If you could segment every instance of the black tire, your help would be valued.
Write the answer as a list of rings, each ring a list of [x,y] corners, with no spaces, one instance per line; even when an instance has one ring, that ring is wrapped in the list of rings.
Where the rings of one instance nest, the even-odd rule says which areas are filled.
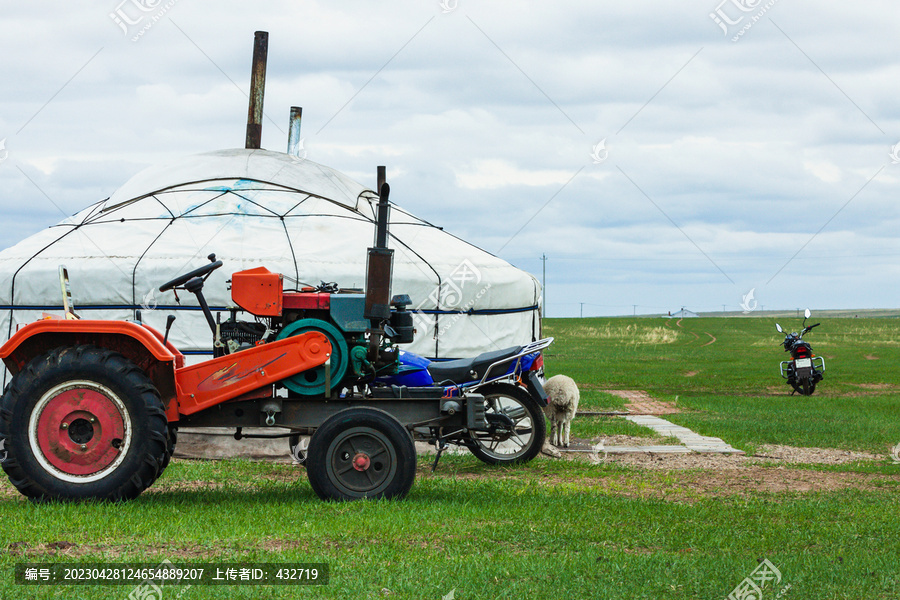
[[[386,412],[374,408],[354,407],[342,411],[327,419],[316,431],[310,441],[306,464],[309,481],[316,494],[323,500],[352,500],[365,498],[384,499],[404,497],[412,487],[416,469],[416,452],[411,436],[401,423]]]
[[[302,466],[306,465],[308,454],[308,448],[310,441],[309,436],[300,436],[299,434],[295,434],[288,437],[290,453],[295,462]]]
[[[802,380],[802,387],[801,394],[805,396],[811,396],[815,389],[815,383],[811,376]]]
[[[527,391],[516,385],[500,383],[481,387],[476,391],[485,397],[486,413],[490,427],[489,431],[470,431],[464,442],[473,455],[487,464],[499,465],[525,464],[540,453],[546,439],[546,424],[544,414],[534,399]],[[513,429],[509,427],[511,420]]]
[[[167,448],[167,420],[158,392],[143,371],[118,353],[91,346],[82,345],[55,349],[30,361],[13,379],[0,404],[0,439],[4,440],[7,456],[1,465],[12,483],[22,494],[35,499],[76,500],[80,499],[125,500],[136,497],[158,477]]]

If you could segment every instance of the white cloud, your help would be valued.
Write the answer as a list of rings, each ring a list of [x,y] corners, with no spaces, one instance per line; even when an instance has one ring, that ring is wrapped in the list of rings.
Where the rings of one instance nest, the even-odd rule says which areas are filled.
[[[456,173],[457,183],[462,187],[468,189],[493,189],[511,186],[536,186],[561,185],[573,177],[571,172],[556,170],[532,170],[522,169],[507,161],[494,159],[478,161],[466,170]]]
[[[804,161],[803,164],[804,169],[811,173],[820,180],[826,183],[836,183],[842,180],[842,173],[840,168],[836,165],[828,161]]]
[[[896,304],[896,288],[868,285],[900,251],[892,234],[900,224],[895,208],[900,173],[887,154],[900,137],[900,119],[889,82],[900,78],[899,13],[887,0],[872,1],[864,11],[852,4],[778,3],[767,13],[790,38],[764,18],[735,44],[708,17],[715,4],[702,0],[666,5],[646,0],[615,4],[563,0],[557,3],[463,2],[450,14],[441,14],[439,4],[399,0],[387,8],[362,1],[253,4],[224,0],[214,6],[181,0],[136,43],[130,42],[108,16],[116,2],[9,5],[0,24],[0,76],[6,92],[0,99],[0,139],[6,138],[10,156],[0,166],[0,248],[109,194],[143,166],[179,156],[243,144],[253,30],[270,31],[263,147],[283,151],[289,106],[304,106],[302,135],[311,157],[372,184],[376,165],[387,164],[393,199],[418,215],[493,252],[508,242],[501,255],[537,272],[542,251],[561,258],[552,263],[551,314],[577,314],[578,302],[605,296],[607,304],[733,304],[750,288],[736,290],[683,235],[684,231],[737,282],[766,294],[766,306],[796,299],[758,286],[822,227],[826,228],[794,262],[810,305],[851,306]],[[597,166],[588,155],[592,146],[606,137],[609,158]],[[889,259],[861,257],[873,246]]]

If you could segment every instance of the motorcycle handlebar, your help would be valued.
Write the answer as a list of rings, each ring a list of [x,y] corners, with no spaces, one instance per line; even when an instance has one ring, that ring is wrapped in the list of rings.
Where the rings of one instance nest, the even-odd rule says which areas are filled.
[[[806,333],[810,331],[815,327],[819,326],[820,324],[821,323],[817,323],[806,327],[803,331],[803,333]]]

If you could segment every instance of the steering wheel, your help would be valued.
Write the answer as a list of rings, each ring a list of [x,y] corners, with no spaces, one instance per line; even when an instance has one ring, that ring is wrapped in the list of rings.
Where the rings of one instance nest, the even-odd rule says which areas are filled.
[[[164,292],[184,284],[195,277],[203,277],[222,266],[223,264],[221,260],[215,260],[215,254],[212,254],[208,257],[212,262],[168,282],[159,287],[159,292]]]

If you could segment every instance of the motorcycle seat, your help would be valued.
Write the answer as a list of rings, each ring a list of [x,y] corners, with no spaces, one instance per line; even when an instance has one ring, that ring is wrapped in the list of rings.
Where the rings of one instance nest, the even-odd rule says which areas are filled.
[[[490,365],[500,360],[514,356],[522,351],[523,346],[518,346],[484,353],[472,358],[430,363],[427,368],[434,381],[439,384],[450,382],[457,384],[480,380]],[[498,376],[504,373],[505,369],[501,366],[492,371],[491,376]]]

